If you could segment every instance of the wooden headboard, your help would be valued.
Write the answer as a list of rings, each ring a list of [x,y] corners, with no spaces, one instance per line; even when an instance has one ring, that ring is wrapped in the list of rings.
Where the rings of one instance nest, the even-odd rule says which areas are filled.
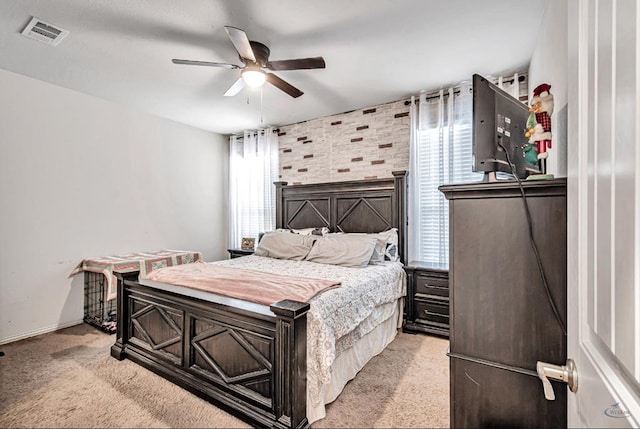
[[[395,171],[392,178],[299,185],[291,185],[287,186],[287,182],[276,182],[276,228],[296,228],[327,227],[333,232],[353,233],[357,232],[372,233],[384,231],[396,227],[398,231],[400,260],[405,264],[407,252],[407,214],[406,210],[407,188],[407,171]]]

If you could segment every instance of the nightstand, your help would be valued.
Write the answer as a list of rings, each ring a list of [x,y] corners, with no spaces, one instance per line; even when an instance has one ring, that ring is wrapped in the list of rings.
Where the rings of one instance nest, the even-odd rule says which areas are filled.
[[[227,249],[229,253],[231,259],[238,258],[244,256],[251,255],[255,252],[254,251],[253,249],[247,249],[236,248],[232,249]]]
[[[424,333],[433,334],[449,337],[449,303],[448,268],[439,264],[427,263],[419,261],[413,261],[404,267],[407,274],[407,293],[405,309],[406,321],[403,331],[411,333]]]

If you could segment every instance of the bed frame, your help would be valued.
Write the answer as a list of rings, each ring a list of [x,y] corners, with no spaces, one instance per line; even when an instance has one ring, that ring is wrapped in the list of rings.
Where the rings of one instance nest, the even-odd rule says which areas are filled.
[[[206,301],[141,285],[138,281],[138,271],[118,271],[117,337],[110,354],[120,360],[127,358],[222,408],[249,423],[260,427],[293,428],[309,427],[306,412],[306,321],[309,304],[287,300],[278,302],[259,311],[250,305],[230,304],[228,300]],[[277,203],[276,220],[277,228],[302,228],[328,226],[332,231],[353,232],[379,232],[393,227],[398,228],[400,257],[406,256],[406,171],[393,172],[393,178],[318,184],[287,186],[287,182],[276,182]]]

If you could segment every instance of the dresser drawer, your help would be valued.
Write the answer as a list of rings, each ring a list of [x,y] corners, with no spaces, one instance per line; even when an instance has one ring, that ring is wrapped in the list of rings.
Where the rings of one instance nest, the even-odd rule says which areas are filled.
[[[422,275],[416,275],[415,280],[415,293],[419,294],[432,295],[444,297],[448,298],[449,296],[448,282],[446,279],[438,278]]]
[[[449,307],[446,303],[442,303],[433,301],[414,300],[415,310],[415,316],[418,320],[434,322],[446,325],[449,325]]]

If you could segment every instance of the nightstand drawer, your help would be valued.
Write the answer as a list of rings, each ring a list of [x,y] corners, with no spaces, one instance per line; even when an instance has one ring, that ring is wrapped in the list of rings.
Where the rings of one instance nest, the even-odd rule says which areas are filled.
[[[422,333],[439,335],[448,337],[449,325],[449,305],[448,270],[439,263],[430,263],[419,261],[412,261],[405,268],[408,278],[408,292],[406,304],[406,319],[403,331],[410,333]]]
[[[415,318],[418,319],[449,325],[449,306],[445,304],[431,301],[414,300],[415,310]]]
[[[415,282],[415,293],[428,295],[432,295],[444,297],[448,298],[449,296],[448,281],[445,279],[426,276],[420,275],[416,275]]]

